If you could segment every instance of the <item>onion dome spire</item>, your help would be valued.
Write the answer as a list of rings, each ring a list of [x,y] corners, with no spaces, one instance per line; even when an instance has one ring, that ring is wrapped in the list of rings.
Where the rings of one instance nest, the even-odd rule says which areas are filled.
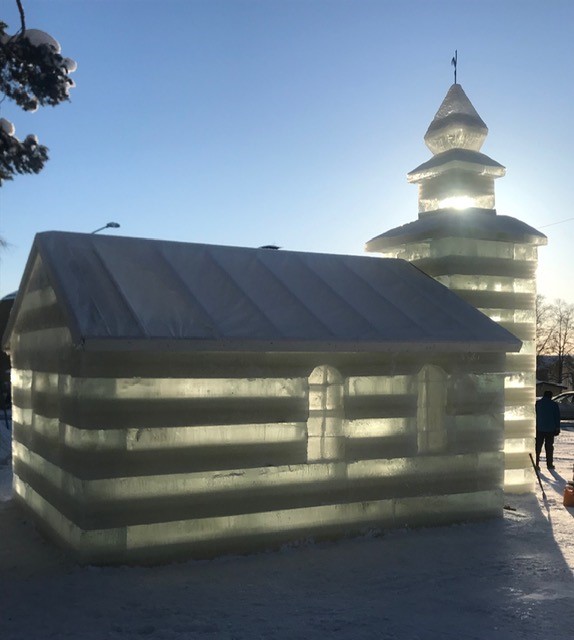
[[[449,89],[426,133],[424,139],[426,145],[433,152],[433,157],[409,173],[407,178],[410,183],[419,184],[419,216],[445,209],[479,209],[493,211],[495,205],[494,180],[505,175],[505,167],[479,151],[488,133],[488,128],[477,112],[460,85],[455,83]]]
[[[424,137],[425,144],[435,154],[454,148],[459,148],[479,151],[488,133],[488,128],[477,112],[465,93],[460,84],[452,84],[448,91]]]

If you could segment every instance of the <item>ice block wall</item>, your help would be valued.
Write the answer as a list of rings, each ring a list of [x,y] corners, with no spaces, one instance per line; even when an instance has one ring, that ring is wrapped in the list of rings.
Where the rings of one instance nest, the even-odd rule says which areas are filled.
[[[500,515],[502,507],[504,380],[504,354],[441,353],[432,350],[409,353],[183,353],[133,349],[102,351],[73,346],[54,294],[38,269],[23,299],[12,339],[14,489],[19,500],[33,513],[41,528],[84,562],[152,562],[274,547],[296,539],[332,537],[405,525],[433,525]]]
[[[536,283],[537,247],[531,244],[457,237],[439,237],[421,242],[405,243],[381,252],[384,257],[398,257],[408,260],[517,336],[524,343],[519,353],[507,355],[505,386],[505,489],[519,493],[532,490],[534,481],[528,453],[533,452],[536,356]]]

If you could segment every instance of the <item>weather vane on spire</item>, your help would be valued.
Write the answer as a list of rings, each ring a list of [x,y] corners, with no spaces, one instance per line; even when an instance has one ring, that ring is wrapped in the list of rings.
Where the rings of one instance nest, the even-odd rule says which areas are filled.
[[[451,61],[451,63],[454,68],[454,84],[458,83],[457,82],[457,50],[455,50],[455,53]]]

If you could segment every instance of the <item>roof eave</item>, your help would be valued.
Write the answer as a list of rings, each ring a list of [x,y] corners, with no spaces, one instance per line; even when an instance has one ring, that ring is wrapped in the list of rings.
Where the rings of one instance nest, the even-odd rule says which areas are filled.
[[[506,168],[500,164],[490,165],[462,160],[450,160],[440,164],[434,164],[424,163],[407,174],[407,181],[410,183],[416,183],[424,181],[432,177],[446,173],[452,170],[457,169],[480,175],[491,177],[495,179],[506,176]]]
[[[130,351],[137,345],[138,351],[187,352],[249,352],[260,353],[264,352],[305,353],[335,352],[340,353],[405,353],[426,353],[430,352],[451,353],[516,352],[521,349],[523,343],[508,332],[508,338],[499,340],[451,341],[440,342],[436,341],[397,342],[369,341],[340,341],[270,340],[251,340],[247,339],[227,340],[153,339],[121,338],[84,338],[81,343],[81,348],[86,351]]]

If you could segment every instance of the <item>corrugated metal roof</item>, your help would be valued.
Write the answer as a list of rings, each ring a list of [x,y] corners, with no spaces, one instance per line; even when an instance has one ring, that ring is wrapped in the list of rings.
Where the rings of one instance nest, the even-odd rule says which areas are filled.
[[[27,270],[39,254],[57,299],[66,313],[74,342],[105,341],[119,346],[127,341],[167,341],[172,348],[214,349],[379,351],[430,348],[476,350],[518,350],[520,341],[444,287],[403,260],[218,246],[87,234],[48,232],[37,234]]]

